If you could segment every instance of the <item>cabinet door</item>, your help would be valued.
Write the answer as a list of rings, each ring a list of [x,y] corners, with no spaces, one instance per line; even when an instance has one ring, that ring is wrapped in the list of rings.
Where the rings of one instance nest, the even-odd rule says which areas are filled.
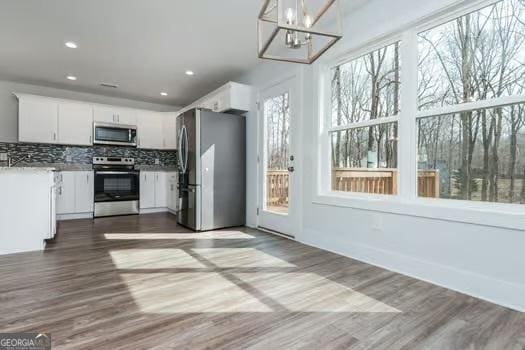
[[[64,103],[60,103],[58,107],[58,140],[60,144],[81,145],[92,145],[93,110],[92,106],[86,104]]]
[[[167,205],[170,210],[175,211],[177,210],[178,194],[177,183],[178,185],[178,173],[176,172],[169,172],[168,174],[167,172],[168,182],[168,205]]]
[[[163,136],[164,139],[163,144],[163,148],[172,150],[176,149],[177,145],[176,138],[176,115],[172,113],[168,113],[164,115]]]
[[[140,177],[140,209],[152,208],[156,207],[155,206],[155,172],[141,172]]]
[[[157,208],[163,208],[167,207],[168,201],[168,180],[166,172],[155,172],[155,203]]]
[[[134,109],[117,108],[116,110],[115,108],[116,122],[119,124],[127,125],[131,125],[133,126],[137,125],[137,113]]]
[[[94,177],[92,171],[79,171],[75,173],[75,213],[88,213],[93,212],[94,200]]]
[[[21,98],[19,104],[19,141],[22,142],[49,143],[57,143],[57,125],[58,103],[52,100],[27,98]]]
[[[115,110],[112,108],[104,106],[95,106],[93,110],[93,120],[96,122],[111,123],[115,123],[117,122]]]
[[[138,124],[137,122],[138,130],[138,148],[155,149],[163,149],[163,115],[157,112],[141,111],[138,115]]]
[[[58,191],[57,200],[57,214],[70,214],[75,213],[75,172],[65,171],[59,173]]]

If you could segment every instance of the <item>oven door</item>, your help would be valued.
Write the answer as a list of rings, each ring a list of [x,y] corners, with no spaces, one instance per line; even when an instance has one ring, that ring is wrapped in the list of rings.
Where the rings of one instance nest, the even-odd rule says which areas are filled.
[[[108,202],[135,201],[139,200],[139,171],[118,171],[102,170],[100,171],[95,171],[94,190],[94,199],[95,203]]]
[[[94,144],[122,145],[123,146],[136,146],[137,130],[135,126],[120,125],[103,123],[94,123]]]

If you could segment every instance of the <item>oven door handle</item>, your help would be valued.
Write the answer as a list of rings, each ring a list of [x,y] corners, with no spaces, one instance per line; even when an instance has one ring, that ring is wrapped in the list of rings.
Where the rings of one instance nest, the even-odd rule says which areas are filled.
[[[138,172],[130,172],[112,171],[98,171],[94,173],[96,174],[94,175],[138,175]]]

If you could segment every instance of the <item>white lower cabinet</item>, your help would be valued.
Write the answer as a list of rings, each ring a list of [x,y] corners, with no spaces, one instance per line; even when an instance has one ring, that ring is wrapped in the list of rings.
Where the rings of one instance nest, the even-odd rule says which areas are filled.
[[[155,200],[155,172],[141,171],[140,178],[140,209],[148,209],[156,207]]]
[[[167,177],[166,172],[156,172],[155,175],[155,199],[156,207],[161,208],[166,208],[167,206],[168,193],[167,190]]]
[[[58,173],[57,178],[57,215],[78,214],[91,214],[93,210],[94,194],[93,171],[63,171]]]
[[[140,209],[164,209],[168,208],[173,210],[172,200],[171,183],[176,176],[174,172],[157,171],[142,171],[140,177]],[[176,191],[176,181],[174,187]]]

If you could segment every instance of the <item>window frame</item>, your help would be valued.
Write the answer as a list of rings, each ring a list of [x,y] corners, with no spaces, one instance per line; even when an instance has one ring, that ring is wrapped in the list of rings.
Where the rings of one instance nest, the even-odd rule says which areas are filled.
[[[317,157],[316,188],[313,198],[314,204],[344,207],[458,222],[508,228],[518,230],[525,230],[525,204],[486,202],[452,199],[419,197],[417,191],[417,123],[420,118],[451,114],[464,111],[504,106],[519,103],[525,103],[525,95],[513,95],[434,108],[418,110],[418,34],[495,3],[500,0],[478,0],[470,4],[451,7],[442,12],[429,16],[398,31],[367,42],[356,49],[345,52],[320,64],[314,72],[318,84],[314,87],[319,96],[317,109],[318,115],[314,124],[314,130],[318,130],[317,137]],[[331,72],[334,67],[351,61],[373,51],[392,44],[400,41],[401,80],[400,91],[401,111],[395,116],[340,126],[332,127],[331,102]],[[331,159],[330,136],[333,131],[355,128],[358,123],[364,126],[382,124],[388,122],[398,122],[398,195],[389,195],[335,191],[331,190]]]
[[[390,37],[386,40],[379,41],[370,46],[366,46],[332,62],[324,67],[325,91],[324,122],[324,126],[327,139],[331,139],[331,134],[335,132],[374,126],[385,124],[396,123],[398,128],[398,140],[400,133],[400,121],[403,114],[403,102],[402,97],[404,65],[401,63],[401,79],[399,96],[401,108],[397,114],[373,119],[370,119],[338,126],[332,126],[332,109],[331,72],[338,66],[351,62],[368,54],[392,45],[399,42],[400,58],[400,63],[403,50],[403,45],[402,36],[397,35]],[[395,197],[400,195],[400,191],[396,194],[374,194],[358,192],[351,192],[335,191],[331,190],[331,174],[328,174],[329,179],[328,188],[328,192],[345,194],[349,193],[353,194],[356,198],[369,197],[376,198]],[[400,153],[398,147],[397,158],[397,164],[398,173],[400,174]],[[400,189],[400,181],[401,175],[397,176],[397,188]],[[329,172],[331,172],[331,156]],[[323,174],[324,178],[327,174]]]

